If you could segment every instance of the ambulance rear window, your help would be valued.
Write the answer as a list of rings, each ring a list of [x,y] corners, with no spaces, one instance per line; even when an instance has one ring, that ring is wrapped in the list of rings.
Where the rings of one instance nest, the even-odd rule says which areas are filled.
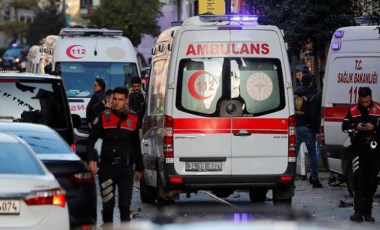
[[[213,117],[226,116],[258,116],[274,112],[283,109],[285,105],[284,86],[280,59],[256,58],[248,58],[232,57],[230,58],[201,58],[183,59],[180,63],[178,79],[176,105],[178,109],[193,114]],[[223,106],[228,101],[234,101],[238,107],[236,111],[226,112]]]

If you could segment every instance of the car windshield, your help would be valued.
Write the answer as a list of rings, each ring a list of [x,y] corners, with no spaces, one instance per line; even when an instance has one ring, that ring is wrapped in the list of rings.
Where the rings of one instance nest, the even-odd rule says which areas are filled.
[[[0,174],[30,174],[43,175],[44,172],[37,160],[30,151],[30,150],[23,145],[21,145],[18,143],[0,143]]]
[[[131,78],[134,76],[138,76],[138,71],[136,63],[121,63],[99,62],[63,62],[61,63],[57,63],[56,69],[57,69],[59,75],[61,75],[64,81],[66,92],[68,97],[89,98],[93,95],[93,84],[96,78],[102,78],[106,84],[106,88],[113,88],[117,86],[122,86],[131,87]]]
[[[50,82],[44,82],[27,80],[11,79],[0,79],[0,121],[12,121],[44,124],[54,128],[67,128],[69,122],[67,119],[64,106],[65,104],[64,99],[65,95],[62,95],[61,90],[57,90],[61,87],[59,82],[54,81]]]
[[[55,154],[70,153],[72,152],[70,148],[62,138],[57,134],[53,132],[35,132],[35,133],[24,131],[16,131],[12,132],[19,136],[27,142],[33,149],[37,154]]]

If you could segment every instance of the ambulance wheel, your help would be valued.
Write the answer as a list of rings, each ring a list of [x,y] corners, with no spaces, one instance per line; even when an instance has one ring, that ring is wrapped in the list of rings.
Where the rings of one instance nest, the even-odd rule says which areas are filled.
[[[291,186],[287,188],[282,187],[282,188],[273,189],[273,204],[276,205],[290,207],[292,204],[292,197],[294,196],[294,192],[295,188],[294,183],[293,185],[289,185]]]
[[[156,203],[157,208],[161,209],[172,204],[174,204],[174,200],[170,199],[167,195],[167,193],[163,187],[160,179],[158,178],[157,182]]]
[[[157,195],[157,191],[154,187],[147,185],[145,180],[143,176],[140,181],[140,196],[141,200],[143,203],[154,204],[156,200]]]
[[[353,175],[351,164],[350,165],[346,167],[345,173],[346,185],[348,191],[351,196],[354,197],[354,194]]]
[[[250,189],[249,192],[249,197],[252,202],[264,202],[266,198],[266,195],[268,191],[268,189],[256,188],[258,189]]]
[[[291,207],[292,203],[292,196],[291,198],[285,199],[279,199],[273,198],[273,204],[277,206],[280,206]]]
[[[213,194],[220,198],[226,198],[233,193],[233,190],[220,190],[218,191],[213,191]]]

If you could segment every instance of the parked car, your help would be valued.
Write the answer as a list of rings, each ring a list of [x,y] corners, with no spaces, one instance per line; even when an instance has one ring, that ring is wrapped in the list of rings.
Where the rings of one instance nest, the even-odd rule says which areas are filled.
[[[71,115],[68,101],[61,77],[57,76],[26,73],[0,73],[0,121],[38,123],[47,125],[57,131],[63,137],[73,150],[75,150],[74,133],[74,128],[81,126],[81,120],[79,115]]]
[[[25,141],[13,134],[5,133],[0,132],[0,229],[60,229],[65,230],[69,229],[69,218],[68,209],[65,192],[61,187],[58,182],[38,158],[34,151]]]
[[[87,166],[70,148],[68,144],[64,141],[60,135],[48,126],[37,124],[0,122],[0,132],[6,132],[15,134],[25,140],[33,149],[45,165],[54,175],[57,179],[60,185],[65,189],[69,211],[71,227],[81,226],[96,225],[97,210],[96,207],[97,200],[95,179],[93,175],[88,171]]]
[[[25,72],[27,60],[27,56],[29,49],[29,47],[25,46],[19,46],[15,44],[13,44],[10,48],[5,51],[1,58],[0,67],[0,69],[5,70],[12,70],[20,72]]]

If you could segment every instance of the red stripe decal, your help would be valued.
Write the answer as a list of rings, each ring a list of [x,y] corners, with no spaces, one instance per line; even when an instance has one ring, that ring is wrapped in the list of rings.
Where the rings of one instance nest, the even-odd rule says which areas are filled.
[[[325,121],[336,122],[343,122],[345,116],[348,110],[348,108],[346,107],[323,107],[322,110],[322,114]]]
[[[178,118],[174,120],[174,134],[217,134],[236,133],[241,130],[245,130],[250,133],[261,134],[288,134],[288,118],[231,118],[233,119],[227,118]]]

